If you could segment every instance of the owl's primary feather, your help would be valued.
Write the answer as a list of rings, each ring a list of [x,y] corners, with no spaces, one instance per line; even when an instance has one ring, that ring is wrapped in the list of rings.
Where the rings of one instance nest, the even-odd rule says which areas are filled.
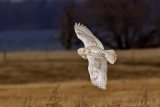
[[[93,34],[86,26],[80,25],[80,22],[79,24],[75,23],[75,27],[74,25],[75,31],[76,33],[78,38],[84,43],[85,47],[92,46],[97,46],[102,48],[103,50],[104,48],[102,44]]]
[[[84,43],[85,47],[86,48],[82,48],[78,49],[79,51],[79,55],[81,55],[84,59],[84,57],[88,59],[89,64],[88,69],[90,76],[91,80],[93,84],[94,85],[102,89],[106,89],[107,79],[107,61],[113,65],[117,58],[117,56],[113,50],[104,50],[104,48],[102,44],[93,34],[86,26],[79,24],[76,23],[75,26],[75,31],[77,35],[78,38]]]

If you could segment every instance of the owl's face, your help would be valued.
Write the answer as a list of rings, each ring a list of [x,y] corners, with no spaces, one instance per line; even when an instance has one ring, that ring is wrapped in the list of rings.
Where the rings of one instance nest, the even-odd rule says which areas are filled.
[[[88,50],[84,48],[79,48],[81,49],[77,49],[79,50],[77,51],[80,56],[84,59],[87,59],[87,55],[89,54],[89,50]]]
[[[78,50],[78,54],[81,56],[85,56],[86,55],[85,52],[86,51],[85,48],[81,48],[79,49]]]

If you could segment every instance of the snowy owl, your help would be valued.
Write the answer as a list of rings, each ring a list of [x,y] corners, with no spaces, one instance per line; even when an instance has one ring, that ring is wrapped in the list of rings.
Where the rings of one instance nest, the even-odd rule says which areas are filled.
[[[88,69],[90,76],[90,78],[92,82],[92,84],[100,88],[101,89],[105,90],[106,89],[107,81],[107,61],[112,64],[114,64],[117,58],[117,56],[114,50],[104,50],[104,48],[102,44],[93,34],[86,26],[80,24],[75,23],[75,24],[74,28],[78,38],[84,43],[85,48],[79,48],[78,51],[77,51],[80,56],[85,59],[88,59],[88,64],[89,62]]]

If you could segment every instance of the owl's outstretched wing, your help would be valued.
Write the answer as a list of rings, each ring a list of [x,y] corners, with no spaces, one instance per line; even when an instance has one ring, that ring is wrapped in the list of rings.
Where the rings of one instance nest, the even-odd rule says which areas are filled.
[[[93,84],[94,85],[100,88],[105,90],[106,89],[107,79],[107,62],[106,58],[100,57],[101,58],[96,58],[92,56],[87,55],[88,60],[89,64],[88,68],[90,76],[90,78]]]
[[[96,38],[93,34],[86,26],[82,25],[79,23],[80,24],[75,23],[75,27],[74,25],[75,31],[76,33],[78,38],[84,43],[85,47],[92,46],[96,46],[101,48],[104,49],[103,45],[102,44],[98,39],[99,38]]]

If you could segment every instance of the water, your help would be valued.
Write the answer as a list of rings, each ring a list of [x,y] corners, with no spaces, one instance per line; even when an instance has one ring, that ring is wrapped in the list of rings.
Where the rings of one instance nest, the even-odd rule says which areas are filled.
[[[49,51],[58,50],[62,50],[64,49],[59,40],[57,39],[58,35],[58,31],[56,30],[34,30],[30,31],[10,31],[0,32],[0,51],[2,51],[2,48],[5,44],[7,48],[7,51],[33,51],[31,50],[38,51]]]

